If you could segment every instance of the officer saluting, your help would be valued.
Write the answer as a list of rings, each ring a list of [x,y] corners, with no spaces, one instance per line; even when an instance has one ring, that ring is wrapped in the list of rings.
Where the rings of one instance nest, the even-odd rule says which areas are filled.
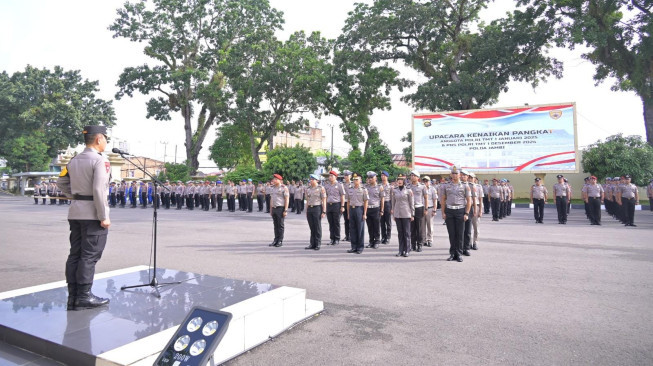
[[[102,154],[108,143],[106,126],[86,126],[83,131],[86,147],[83,152],[74,157],[67,165],[61,173],[57,183],[62,192],[75,199],[69,208],[68,217],[70,229],[70,251],[66,264],[66,278],[69,294],[67,306],[67,310],[94,308],[110,303],[108,299],[96,297],[91,291],[95,270],[95,265],[101,257],[107,240],[108,230],[111,224],[109,216],[109,209],[106,198],[110,179],[110,164],[107,158]]]

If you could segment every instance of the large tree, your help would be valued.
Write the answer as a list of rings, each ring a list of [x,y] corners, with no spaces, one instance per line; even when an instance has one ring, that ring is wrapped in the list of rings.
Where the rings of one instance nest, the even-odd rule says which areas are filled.
[[[36,68],[28,66],[22,71],[10,75],[5,72],[0,73],[0,156],[6,158],[9,166],[17,170],[47,169],[49,160],[57,155],[58,150],[83,142],[81,131],[85,125],[102,124],[110,127],[115,123],[115,116],[112,102],[97,98],[95,94],[98,90],[98,82],[83,79],[79,71],[66,71],[57,65],[53,70]]]
[[[551,75],[561,76],[561,63],[545,54],[553,32],[551,23],[539,20],[541,9],[515,10],[504,17],[486,24],[480,21],[479,12],[490,4],[492,0],[459,0],[455,1],[417,0],[377,0],[371,5],[359,3],[346,21],[343,34],[353,49],[368,51],[378,60],[401,60],[409,67],[419,72],[427,80],[419,83],[416,91],[403,98],[417,108],[432,110],[455,110],[480,108],[496,101],[501,92],[507,91],[509,82],[514,80],[529,82],[534,86]]]
[[[520,0],[520,4],[531,4],[531,10],[542,15],[542,20],[555,26],[557,31],[556,38],[559,44],[573,47],[579,44],[589,47],[589,51],[582,56],[597,66],[594,80],[599,83],[607,79],[615,79],[612,90],[633,91],[642,99],[647,142],[653,145],[653,39],[651,38],[653,30],[653,1],[647,0],[550,0],[546,1]]]
[[[264,171],[269,178],[274,174],[281,174],[286,181],[295,180],[305,180],[317,169],[318,165],[315,157],[308,148],[297,145],[294,147],[280,147],[268,152],[268,159],[264,167]]]
[[[591,173],[601,179],[608,177],[620,176],[624,174],[630,174],[634,183],[640,186],[644,186],[648,185],[650,177],[653,176],[653,146],[649,145],[638,136],[623,136],[619,134],[606,138],[605,141],[598,141],[590,145],[583,150],[582,163],[585,172]]]
[[[307,36],[302,31],[291,35],[287,41],[280,41],[272,36],[254,47],[234,49],[233,56],[222,68],[234,100],[229,116],[232,122],[246,133],[249,139],[251,155],[257,168],[262,168],[259,152],[267,144],[268,152],[274,148],[273,137],[278,132],[297,132],[309,124],[303,116],[308,113],[318,114],[319,110],[318,105],[314,96],[324,90],[326,83],[326,76],[321,71],[330,51],[328,41],[321,37],[317,32]]]
[[[187,162],[193,175],[199,166],[198,156],[207,133],[214,124],[227,120],[229,94],[225,91],[225,81],[219,65],[229,62],[233,48],[256,47],[267,40],[283,23],[282,13],[270,7],[268,0],[151,0],[125,4],[123,8],[118,10],[118,17],[110,27],[116,37],[125,37],[134,42],[145,43],[144,53],[154,61],[152,67],[148,64],[126,68],[119,78],[117,100],[125,95],[132,96],[135,91],[145,94],[158,94],[147,102],[147,117],[159,120],[170,120],[173,112],[181,113],[184,125]]]
[[[226,169],[233,169],[240,165],[250,166],[254,165],[250,149],[249,138],[245,131],[237,125],[229,123],[221,125],[218,129],[218,135],[214,142],[210,148],[211,153],[210,157],[215,162],[218,167]]]

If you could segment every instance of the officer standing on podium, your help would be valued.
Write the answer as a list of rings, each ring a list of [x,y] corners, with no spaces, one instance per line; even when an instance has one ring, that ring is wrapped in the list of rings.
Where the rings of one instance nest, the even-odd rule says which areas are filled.
[[[111,177],[111,168],[108,159],[102,154],[108,143],[107,131],[105,126],[85,126],[83,132],[86,147],[83,152],[74,157],[61,172],[57,183],[63,193],[74,198],[69,208],[68,217],[70,229],[70,250],[66,265],[66,281],[68,285],[68,293],[67,310],[73,310],[93,308],[108,304],[110,300],[95,296],[91,291],[95,270],[96,263],[101,257],[107,241],[108,231],[111,224],[109,216],[109,209],[106,198]]]

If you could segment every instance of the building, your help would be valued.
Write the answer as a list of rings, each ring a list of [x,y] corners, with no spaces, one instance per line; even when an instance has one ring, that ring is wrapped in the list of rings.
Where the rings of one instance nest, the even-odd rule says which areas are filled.
[[[306,129],[295,133],[279,132],[273,137],[273,142],[275,147],[283,146],[294,147],[298,144],[303,147],[306,147],[310,149],[311,153],[315,153],[323,149],[322,145],[325,138],[322,133],[322,129],[310,127]]]
[[[163,161],[158,160],[145,157],[130,157],[130,160],[134,162],[133,164],[125,159],[124,164],[121,168],[120,175],[121,179],[135,180],[136,179],[149,179],[138,167],[145,167],[145,169],[150,175],[156,176],[160,173],[164,171],[165,166]],[[136,164],[137,166],[133,165]]]

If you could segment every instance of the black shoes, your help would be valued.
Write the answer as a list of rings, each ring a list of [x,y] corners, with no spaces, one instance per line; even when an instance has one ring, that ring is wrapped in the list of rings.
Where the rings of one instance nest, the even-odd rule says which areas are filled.
[[[348,242],[350,241],[350,239],[347,235],[343,240],[343,241]]]
[[[381,243],[384,244],[388,244],[388,239],[384,238],[385,239],[382,239]]]
[[[274,241],[273,239],[273,242],[268,245],[271,247],[276,246],[277,242],[276,238]]]
[[[307,247],[305,247],[305,250],[312,250],[316,247],[314,247],[311,245]]]
[[[468,250],[464,250],[463,253],[464,256],[471,256],[471,254]]]
[[[68,289],[67,310],[75,310],[75,301],[77,293],[77,284],[75,283],[70,283],[68,284],[67,285]]]
[[[418,244],[416,250],[418,252],[422,252],[422,245],[420,244]]]
[[[77,294],[75,298],[74,305],[74,310],[85,309],[90,309],[95,308],[109,304],[109,299],[101,298],[94,295],[91,291],[92,284],[81,284],[77,286]]]
[[[452,261],[456,259],[457,258],[453,255],[452,255],[446,260],[448,261]]]
[[[347,250],[347,253],[356,253],[357,251],[353,249],[349,249],[351,250]]]
[[[277,242],[274,246],[275,247],[280,247],[282,246],[282,242],[281,240]]]
[[[455,260],[458,262],[463,262],[463,259],[461,257],[457,257]]]
[[[476,244],[473,244],[472,249],[473,250],[478,250],[478,248]]]
[[[362,250],[358,250],[354,252],[356,252],[356,254],[361,254],[364,252]]]

